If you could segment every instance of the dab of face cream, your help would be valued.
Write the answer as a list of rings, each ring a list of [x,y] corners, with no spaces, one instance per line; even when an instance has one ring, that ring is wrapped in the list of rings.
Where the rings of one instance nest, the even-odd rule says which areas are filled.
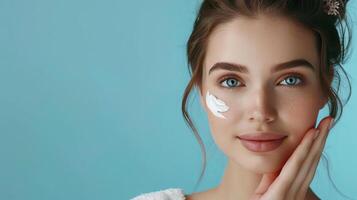
[[[220,118],[226,119],[227,118],[220,113],[228,111],[229,107],[221,100],[217,98],[213,95],[208,92],[210,91],[207,91],[206,96],[206,102],[207,106],[211,111],[214,115]]]

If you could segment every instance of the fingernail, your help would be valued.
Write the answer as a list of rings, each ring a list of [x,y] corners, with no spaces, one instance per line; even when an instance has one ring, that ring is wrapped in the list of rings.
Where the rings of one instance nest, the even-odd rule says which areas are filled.
[[[333,117],[329,125],[329,130],[330,130],[333,124],[334,120],[334,119]]]
[[[318,137],[320,130],[318,129],[314,134],[314,139],[316,139]]]

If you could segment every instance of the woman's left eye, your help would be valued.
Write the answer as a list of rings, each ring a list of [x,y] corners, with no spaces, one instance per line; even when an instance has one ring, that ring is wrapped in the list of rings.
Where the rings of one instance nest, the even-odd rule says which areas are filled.
[[[291,75],[287,77],[281,82],[285,82],[283,81],[287,82],[287,86],[290,87],[296,87],[302,84],[304,80],[303,79],[303,78],[298,75]]]

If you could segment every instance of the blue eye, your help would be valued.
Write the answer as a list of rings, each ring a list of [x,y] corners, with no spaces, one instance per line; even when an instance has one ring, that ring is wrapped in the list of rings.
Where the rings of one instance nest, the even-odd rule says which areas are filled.
[[[233,78],[228,78],[226,79],[225,79],[219,83],[224,83],[225,86],[223,86],[229,89],[231,89],[236,86],[239,81],[237,79]]]
[[[300,86],[303,82],[303,78],[302,78],[298,75],[293,75],[286,77],[283,81],[287,82],[287,86],[290,87],[295,87]],[[298,82],[297,84],[295,83]]]

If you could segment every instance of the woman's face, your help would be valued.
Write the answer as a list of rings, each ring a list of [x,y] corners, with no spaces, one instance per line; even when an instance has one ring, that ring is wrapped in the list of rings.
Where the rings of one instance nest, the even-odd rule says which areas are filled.
[[[207,114],[213,138],[217,145],[228,157],[241,166],[249,170],[259,173],[274,172],[280,169],[299,143],[306,132],[315,126],[319,111],[325,105],[326,101],[322,94],[318,79],[319,61],[319,56],[313,32],[286,18],[262,15],[257,19],[239,17],[234,20],[216,27],[209,37],[203,72],[202,92],[200,97],[201,103]],[[266,152],[251,152],[243,146],[237,136],[244,134],[256,133],[259,132],[273,132],[288,136],[277,149]],[[209,102],[213,99],[206,99],[207,92],[224,102],[223,110],[226,112],[220,112],[210,109]],[[245,70],[235,70],[236,66],[244,66]]]

